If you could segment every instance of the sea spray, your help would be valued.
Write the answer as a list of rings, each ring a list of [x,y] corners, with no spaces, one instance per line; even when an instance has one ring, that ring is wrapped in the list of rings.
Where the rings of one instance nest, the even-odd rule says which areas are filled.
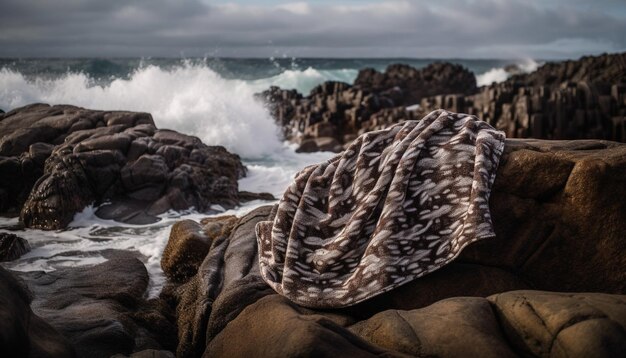
[[[207,144],[220,144],[241,155],[248,170],[248,176],[239,181],[240,190],[256,192],[270,192],[279,198],[296,173],[305,166],[327,160],[333,153],[296,154],[293,146],[282,143],[277,135],[277,128],[262,104],[254,101],[253,94],[274,85],[307,94],[314,87],[328,80],[352,83],[360,68],[371,67],[382,70],[391,63],[404,62],[418,68],[425,66],[433,60],[389,59],[303,59],[300,66],[280,64],[278,59],[267,66],[267,60],[258,59],[188,60],[166,59],[128,59],[106,60],[82,59],[41,59],[37,60],[0,60],[0,108],[6,111],[31,103],[70,104],[93,109],[146,111],[152,114],[158,126],[198,136]],[[33,250],[20,259],[3,265],[11,269],[25,271],[52,271],[59,267],[90,265],[105,261],[102,250],[115,249],[137,252],[150,274],[150,297],[157,295],[165,280],[160,267],[161,254],[169,236],[171,225],[176,221],[187,218],[197,220],[207,215],[192,211],[163,214],[159,223],[147,225],[130,225],[96,218],[94,207],[89,207],[77,214],[67,230],[54,232],[29,229],[16,233],[28,240]],[[493,68],[501,68],[514,62],[495,60],[464,60],[463,64],[478,74],[485,74]],[[255,201],[225,213],[242,215],[257,206],[272,203]],[[16,225],[17,219],[0,218],[0,229]],[[529,71],[520,64],[522,70]]]
[[[493,83],[499,83],[505,81],[513,74],[504,67],[495,67],[481,74],[476,75],[477,85],[480,86],[485,86],[489,85]],[[531,59],[525,59],[513,64],[518,68],[521,73],[529,73],[535,71],[540,64]]]
[[[280,143],[276,126],[262,104],[253,100],[254,88],[242,80],[226,80],[206,66],[186,64],[167,70],[152,65],[137,70],[127,79],[119,78],[106,85],[92,85],[89,77],[82,73],[70,73],[57,79],[28,81],[21,74],[5,69],[0,72],[0,107],[11,108],[35,102],[43,102],[53,104],[71,104],[92,109],[141,111],[151,113],[158,128],[171,128],[183,133],[198,136],[204,143],[224,146],[228,149],[245,157],[254,157],[273,152],[280,147]]]

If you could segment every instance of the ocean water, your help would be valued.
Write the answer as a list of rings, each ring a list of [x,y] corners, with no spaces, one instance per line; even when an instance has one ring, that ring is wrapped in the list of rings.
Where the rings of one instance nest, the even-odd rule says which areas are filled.
[[[279,198],[297,171],[307,165],[323,161],[331,157],[332,153],[296,154],[294,146],[282,142],[278,135],[279,131],[263,105],[253,99],[253,95],[273,85],[296,89],[305,94],[322,82],[330,80],[352,83],[361,68],[372,67],[382,71],[391,63],[406,63],[420,69],[437,59],[307,59],[285,58],[251,59],[0,59],[0,109],[7,111],[31,103],[70,104],[92,109],[145,111],[151,113],[159,128],[169,128],[198,137],[208,144],[219,144],[240,155],[250,174],[239,182],[240,190],[272,193]],[[193,211],[165,213],[159,223],[148,225],[129,225],[97,218],[94,214],[95,208],[88,207],[82,212],[77,214],[67,230],[59,231],[22,230],[15,233],[28,240],[32,251],[15,261],[2,265],[8,268],[21,271],[51,271],[64,266],[93,265],[104,261],[103,250],[114,249],[134,251],[145,264],[151,277],[149,296],[157,295],[164,281],[160,260],[172,223],[183,218],[198,219],[207,216]],[[504,67],[515,64],[521,71],[530,72],[538,66],[537,62],[530,59],[502,60],[471,60],[455,59],[446,61],[462,64],[475,73],[479,86],[504,81],[510,75]],[[255,201],[224,213],[240,215],[268,202]],[[0,231],[6,231],[17,223],[17,218],[0,218]]]

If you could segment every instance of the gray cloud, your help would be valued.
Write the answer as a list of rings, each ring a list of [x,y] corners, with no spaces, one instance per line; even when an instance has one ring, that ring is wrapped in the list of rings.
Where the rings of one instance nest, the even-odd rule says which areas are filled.
[[[25,0],[3,0],[0,13],[0,57],[33,56],[230,56],[358,56],[384,57],[393,56],[422,57],[575,57],[583,54],[626,50],[626,6],[612,0],[596,1],[590,6],[581,0],[566,1],[440,0],[436,4],[417,1],[387,1],[362,4],[350,1],[347,5],[302,3],[259,6],[172,0],[63,0],[49,1]]]

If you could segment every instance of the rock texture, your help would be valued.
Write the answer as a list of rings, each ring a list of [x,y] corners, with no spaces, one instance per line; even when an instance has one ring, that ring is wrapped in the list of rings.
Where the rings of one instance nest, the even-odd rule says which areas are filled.
[[[353,86],[344,83],[327,82],[313,89],[310,95],[303,96],[294,90],[283,90],[273,87],[259,95],[266,103],[287,139],[301,143],[301,151],[338,150],[364,132],[380,129],[401,121],[421,118],[431,111],[440,108],[456,112],[473,114],[506,132],[508,137],[550,139],[602,139],[626,142],[626,53],[584,57],[579,60],[545,64],[532,73],[515,75],[506,81],[477,89],[473,74],[460,66],[449,64],[434,64],[419,71],[405,65],[391,65],[383,74],[371,69],[361,70]],[[320,146],[319,141],[333,144]]]
[[[355,82],[355,86],[340,82],[326,82],[314,88],[308,97],[304,97],[294,90],[282,90],[276,86],[258,95],[267,105],[281,127],[286,138],[303,142],[300,151],[307,152],[320,150],[337,151],[341,150],[341,144],[348,142],[355,134],[375,129],[379,119],[370,121],[371,117],[382,111],[419,102],[422,97],[443,93],[458,93],[470,94],[476,92],[476,82],[472,73],[459,65],[436,63],[420,70],[403,65],[391,65],[384,74],[371,69],[361,70]]]
[[[474,74],[462,66],[448,63],[434,63],[424,68],[419,70],[407,65],[401,64],[391,65],[382,73],[370,68],[361,70],[353,84],[366,91],[373,92],[381,92],[388,91],[393,98],[396,105],[411,105],[419,102],[422,98],[444,93],[450,93],[471,94],[477,91],[476,82]]]
[[[275,215],[273,206],[262,207],[239,219],[229,235],[214,240],[196,275],[186,283],[172,290],[172,300],[177,306],[179,341],[177,356],[277,356],[334,356],[338,355],[444,357],[467,356],[536,356],[551,357],[574,356],[618,357],[626,345],[626,240],[626,204],[622,199],[626,193],[626,144],[596,140],[578,141],[514,140],[507,140],[490,202],[497,238],[470,245],[455,262],[429,275],[355,306],[333,310],[315,310],[303,308],[275,293],[259,276],[255,228],[257,222],[270,219]]]
[[[0,266],[0,323],[0,356],[7,357],[69,357],[75,357],[75,350],[68,341],[57,331],[31,310],[30,305],[32,297],[25,285],[8,271]]]
[[[195,275],[199,266],[206,256],[213,241],[218,240],[232,229],[237,220],[236,216],[223,216],[216,219],[212,218],[208,218],[203,220],[201,225],[191,220],[186,220],[175,223],[171,229],[168,242],[163,252],[161,263],[162,268],[167,277],[178,282],[185,282],[191,277]]]
[[[147,272],[144,265],[129,253],[116,251],[104,252],[109,261],[91,267],[71,268],[61,268],[49,273],[39,272],[18,273],[33,293],[34,298],[32,302],[33,311],[67,338],[80,357],[109,357],[114,354],[128,354],[147,349],[174,349],[176,330],[167,305],[161,300],[145,300],[144,295],[149,281]]]
[[[20,257],[26,253],[30,251],[30,246],[26,240],[14,234],[2,232],[0,232],[0,262],[7,261],[11,261],[16,259]]]
[[[239,202],[237,180],[245,174],[245,169],[237,155],[229,153],[222,147],[205,145],[198,138],[163,129],[156,128],[150,114],[114,111],[96,111],[70,106],[51,106],[43,104],[33,104],[0,115],[0,213],[18,213],[27,227],[50,229],[64,228],[78,211],[92,203],[111,202],[98,211],[98,216],[134,223],[143,223],[156,220],[154,215],[173,209],[181,210],[193,207],[200,211],[207,211],[213,203],[230,208]]]

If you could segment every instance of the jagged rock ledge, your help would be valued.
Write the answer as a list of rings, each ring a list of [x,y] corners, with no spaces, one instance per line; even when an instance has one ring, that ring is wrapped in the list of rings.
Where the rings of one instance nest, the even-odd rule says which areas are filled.
[[[0,214],[18,214],[26,227],[49,229],[62,229],[71,221],[74,215],[90,204],[102,204],[96,214],[104,218],[138,224],[156,221],[156,215],[171,210],[184,210],[192,207],[199,211],[208,211],[214,203],[228,209],[245,200],[272,197],[238,192],[237,180],[247,173],[238,155],[230,153],[223,147],[204,145],[199,138],[164,129],[157,129],[150,114],[121,111],[95,111],[67,105],[32,104],[0,115]]]
[[[505,82],[477,88],[473,74],[463,67],[447,63],[436,63],[419,70],[406,65],[390,65],[384,73],[371,69],[362,69],[353,84],[328,81],[313,89],[307,97],[295,91],[273,87],[257,95],[266,104],[278,124],[282,127],[285,138],[300,144],[300,152],[339,151],[362,133],[383,128],[401,121],[421,118],[430,111],[441,108],[457,112],[473,114],[502,130],[511,138],[566,139],[602,139],[626,142],[626,53],[584,57],[579,60],[545,64],[532,73],[514,75]]]

